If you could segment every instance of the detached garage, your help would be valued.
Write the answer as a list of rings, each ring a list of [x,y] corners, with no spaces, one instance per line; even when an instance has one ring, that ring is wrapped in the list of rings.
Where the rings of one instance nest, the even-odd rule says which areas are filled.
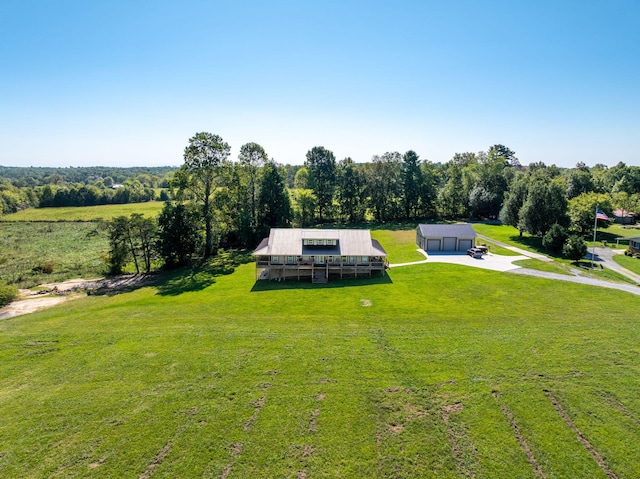
[[[462,224],[420,224],[417,229],[416,236],[416,242],[419,247],[427,252],[446,251],[465,251],[475,245],[476,234],[471,225],[467,223]]]

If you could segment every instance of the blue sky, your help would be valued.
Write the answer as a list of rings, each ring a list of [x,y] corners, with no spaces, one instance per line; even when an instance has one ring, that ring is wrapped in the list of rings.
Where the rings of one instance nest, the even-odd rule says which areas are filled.
[[[523,164],[540,161],[570,168],[577,162],[640,165],[640,4],[637,0],[409,1],[162,1],[3,0],[0,4],[0,166],[147,166],[180,165],[189,138],[201,130],[221,135],[231,146],[234,159],[243,143],[258,142],[279,163],[301,164],[311,147],[321,145],[333,151],[338,160],[348,156],[361,163],[387,151],[415,150],[422,159],[445,163],[457,152],[486,150],[497,142],[514,149]]]

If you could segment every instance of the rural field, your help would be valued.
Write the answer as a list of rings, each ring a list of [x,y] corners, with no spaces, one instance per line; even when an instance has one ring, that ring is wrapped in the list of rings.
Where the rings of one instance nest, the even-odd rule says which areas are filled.
[[[16,213],[6,215],[2,217],[3,221],[12,222],[43,222],[60,221],[64,222],[75,221],[88,221],[109,220],[114,217],[123,215],[128,216],[134,213],[142,214],[147,217],[155,217],[160,213],[163,207],[164,203],[160,201],[150,201],[143,203],[139,203],[119,204],[77,207],[37,208],[31,208],[22,210]]]
[[[0,477],[25,478],[71,477],[204,478],[283,477],[287,478],[456,477],[497,478],[640,478],[640,314],[640,298],[620,291],[437,263],[394,268],[387,276],[361,280],[334,281],[327,284],[255,282],[255,266],[248,255],[237,254],[215,258],[208,266],[159,276],[155,284],[127,293],[84,297],[44,311],[0,322]],[[413,249],[413,231],[373,231],[389,252],[392,264],[421,259]]]

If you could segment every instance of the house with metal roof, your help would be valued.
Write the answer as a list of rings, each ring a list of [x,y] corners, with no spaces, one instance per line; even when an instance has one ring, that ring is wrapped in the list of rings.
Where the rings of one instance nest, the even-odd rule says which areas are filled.
[[[416,231],[416,242],[419,247],[425,251],[430,252],[446,251],[450,252],[455,251],[465,251],[475,245],[476,234],[471,224],[465,223],[457,224],[419,224]]]
[[[331,278],[371,276],[375,272],[384,273],[388,265],[386,252],[377,240],[371,238],[370,230],[344,229],[321,229],[271,228],[269,238],[264,238],[253,253],[256,257],[257,278],[278,280],[311,278],[314,283],[325,283]]]

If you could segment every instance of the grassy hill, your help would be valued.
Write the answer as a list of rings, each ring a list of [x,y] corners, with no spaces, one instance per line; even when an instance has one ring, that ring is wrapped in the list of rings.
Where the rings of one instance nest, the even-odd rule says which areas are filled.
[[[386,277],[335,282],[322,286],[305,283],[256,283],[254,264],[219,257],[210,267],[166,275],[155,285],[124,294],[85,297],[41,313],[0,321],[0,477],[202,477],[225,478],[268,477],[307,478],[434,477],[521,478],[550,477],[640,477],[640,398],[637,379],[640,366],[639,297],[618,291],[442,264],[424,264],[394,269]],[[390,255],[410,259],[409,234],[380,232]]]

